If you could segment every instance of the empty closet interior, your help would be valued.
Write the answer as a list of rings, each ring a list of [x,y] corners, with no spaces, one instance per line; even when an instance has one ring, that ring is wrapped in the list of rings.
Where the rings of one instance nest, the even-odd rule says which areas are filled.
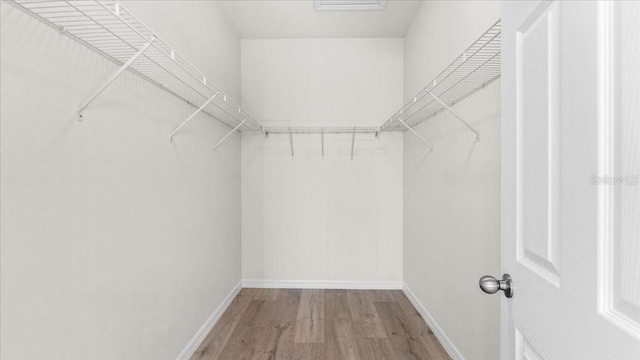
[[[500,272],[500,4],[488,1],[121,1],[103,0],[61,1],[13,0],[0,3],[1,14],[2,308],[2,356],[7,358],[88,359],[157,359],[189,356],[200,339],[241,288],[402,289],[453,358],[499,358],[499,301],[476,290],[478,275]]]

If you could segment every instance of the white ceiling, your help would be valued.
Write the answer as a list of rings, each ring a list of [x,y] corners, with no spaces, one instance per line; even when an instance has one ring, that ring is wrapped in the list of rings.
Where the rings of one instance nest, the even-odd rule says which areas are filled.
[[[423,2],[415,0],[387,0],[384,10],[336,11],[315,11],[313,0],[232,0],[224,2],[227,11],[241,38],[246,39],[308,38],[326,38],[403,37]]]

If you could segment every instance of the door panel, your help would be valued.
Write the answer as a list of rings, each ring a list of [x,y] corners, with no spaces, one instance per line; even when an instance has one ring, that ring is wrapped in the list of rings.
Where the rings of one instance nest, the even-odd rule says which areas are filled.
[[[600,31],[601,45],[599,50],[601,58],[600,71],[602,86],[599,93],[601,108],[599,119],[599,172],[597,177],[591,179],[592,183],[599,186],[599,274],[599,310],[606,319],[635,337],[640,337],[640,258],[640,188],[638,184],[640,171],[640,130],[638,93],[640,95],[640,68],[637,61],[640,56],[640,2],[602,3],[600,17],[601,27]]]
[[[515,359],[518,360],[544,360],[536,351],[527,340],[523,337],[521,333],[516,329],[516,355]]]
[[[558,95],[558,66],[559,50],[557,46],[559,33],[557,21],[559,7],[554,2],[535,11],[516,32],[517,119],[518,145],[517,205],[517,260],[543,278],[558,286],[559,282],[560,240],[558,233],[559,174],[558,141],[559,136]]]
[[[501,337],[501,357],[507,359],[640,359],[640,186],[637,178],[640,173],[640,41],[640,2],[550,1],[504,1],[502,9],[502,244],[502,264],[504,272],[512,275],[515,291],[512,299],[502,298]]]

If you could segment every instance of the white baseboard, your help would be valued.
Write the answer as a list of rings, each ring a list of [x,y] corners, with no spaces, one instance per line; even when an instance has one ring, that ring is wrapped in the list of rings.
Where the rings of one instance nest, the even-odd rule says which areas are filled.
[[[245,279],[242,282],[244,288],[278,288],[301,289],[358,289],[381,290],[398,290],[402,289],[402,281],[333,281],[311,280],[272,280],[250,279]]]
[[[178,356],[176,360],[186,360],[190,359],[205,338],[238,294],[242,288],[242,281],[240,281],[231,291],[203,325],[192,339]]]
[[[464,358],[460,352],[446,335],[442,329],[433,318],[411,290],[404,282],[402,289],[406,296],[417,310],[452,359],[457,360],[464,360]]]

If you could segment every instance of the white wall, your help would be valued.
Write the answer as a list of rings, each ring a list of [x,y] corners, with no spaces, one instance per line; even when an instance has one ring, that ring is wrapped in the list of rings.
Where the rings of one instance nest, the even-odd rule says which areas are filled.
[[[295,158],[291,159],[288,135],[265,136],[245,133],[242,138],[242,220],[243,278],[262,280],[345,281],[382,284],[399,283],[402,278],[402,134],[385,134],[378,138],[362,135],[356,137],[354,159],[350,160],[351,136],[325,135],[325,159],[321,157],[320,135],[294,135]],[[242,105],[257,117],[273,124],[358,125],[378,125],[401,105],[402,83],[402,39],[311,39],[307,40],[242,40]]]
[[[169,144],[168,135],[194,108],[130,73],[125,73],[88,108],[84,123],[76,122],[76,109],[86,96],[117,68],[114,64],[3,1],[1,8],[1,200],[1,358],[10,359],[174,359],[240,279],[240,137],[234,136],[214,154],[210,146],[229,129],[204,115],[197,118]],[[240,43],[219,5],[211,1],[125,3],[157,32],[232,95],[238,98]],[[202,30],[209,34],[207,42],[200,41]]]
[[[455,111],[471,123],[480,132],[481,142],[475,143],[475,135],[449,114],[443,113],[417,126],[416,130],[434,144],[434,154],[428,154],[423,144],[410,133],[405,133],[404,151],[404,280],[465,359],[499,359],[499,296],[489,296],[480,291],[477,284],[479,277],[485,274],[500,276],[500,82],[496,82],[455,106]],[[498,2],[465,1],[426,1],[417,16],[405,39],[404,76],[404,96],[407,101],[493,24],[500,16]]]
[[[244,107],[258,118],[273,125],[280,125],[292,123],[308,123],[318,125],[357,125],[378,126],[400,107],[402,99],[403,40],[398,38],[384,38],[366,39],[298,39],[242,40],[242,102]]]

